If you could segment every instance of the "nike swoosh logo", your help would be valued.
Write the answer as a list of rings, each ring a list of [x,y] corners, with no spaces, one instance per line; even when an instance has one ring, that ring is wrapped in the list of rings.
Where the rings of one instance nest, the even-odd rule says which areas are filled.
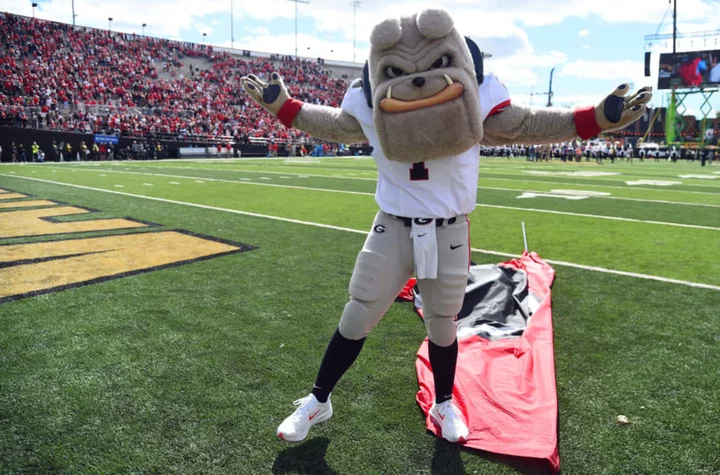
[[[450,246],[451,250],[454,250],[459,248],[463,246],[463,244],[455,246],[452,245]]]
[[[427,233],[422,234],[418,235],[419,238],[421,238],[427,235]]]
[[[315,414],[310,415],[308,419],[310,420],[308,421],[311,421],[319,414],[320,410],[319,410],[314,413]]]

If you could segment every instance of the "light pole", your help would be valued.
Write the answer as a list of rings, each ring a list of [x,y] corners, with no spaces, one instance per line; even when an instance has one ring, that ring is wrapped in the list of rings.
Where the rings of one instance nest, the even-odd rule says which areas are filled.
[[[676,52],[677,32],[677,0],[674,0],[673,24],[673,54],[677,53]]]
[[[204,33],[202,34],[203,38],[203,44],[206,44],[206,39],[207,33]]]
[[[298,28],[298,3],[308,4],[311,2],[308,0],[288,0],[295,3],[295,58],[297,61],[298,57],[298,48],[297,44]]]
[[[74,1],[75,0],[72,0],[72,23],[74,27],[76,22],[75,20],[77,15],[75,14]]]
[[[142,25],[142,35],[145,36],[145,28],[147,25],[148,24],[144,23]]]
[[[114,18],[110,17],[108,18],[109,26],[109,30],[111,30],[111,26],[113,19]]]
[[[233,0],[231,0],[231,49],[234,49],[234,4]]]
[[[552,68],[550,75],[549,89],[548,94],[548,100],[547,107],[552,107],[552,99],[553,95],[552,86],[553,74],[556,68]]]
[[[38,3],[34,2],[32,3],[33,13],[33,18],[35,18],[35,9],[38,5]]]
[[[356,59],[356,11],[357,9],[360,5],[361,1],[359,0],[354,0],[350,3],[353,8],[353,63],[355,63]]]

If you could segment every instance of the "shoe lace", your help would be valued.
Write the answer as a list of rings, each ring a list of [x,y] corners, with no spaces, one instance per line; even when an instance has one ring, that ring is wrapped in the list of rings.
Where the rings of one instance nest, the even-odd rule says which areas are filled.
[[[311,404],[312,399],[310,395],[305,397],[297,400],[293,402],[293,405],[298,407],[294,413],[293,416],[302,418],[306,416],[311,411],[313,404]]]

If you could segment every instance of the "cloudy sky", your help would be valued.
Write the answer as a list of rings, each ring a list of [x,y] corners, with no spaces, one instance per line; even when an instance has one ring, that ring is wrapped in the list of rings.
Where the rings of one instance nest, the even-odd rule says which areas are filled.
[[[486,69],[494,72],[507,86],[516,102],[537,105],[546,104],[550,70],[554,68],[554,104],[560,106],[595,103],[621,82],[629,82],[636,88],[657,84],[658,53],[672,50],[671,40],[648,45],[644,40],[645,34],[672,32],[672,10],[668,0],[436,0],[432,2],[401,0],[361,0],[354,18],[352,0],[310,0],[309,4],[298,4],[298,51],[302,55],[361,62],[367,55],[369,33],[373,25],[385,18],[400,15],[430,6],[446,8],[451,13],[460,32],[471,37],[493,57],[486,60]],[[75,0],[76,24],[108,29],[108,17],[113,17],[112,30],[141,33],[143,23],[147,23],[145,34],[202,43],[205,32],[208,44],[230,46],[231,0]],[[295,4],[289,0],[234,1],[234,47],[259,51],[295,54]],[[683,33],[717,29],[720,24],[720,0],[683,0],[679,3],[678,32]],[[39,0],[36,17],[72,23],[71,0]],[[679,39],[678,50],[720,49],[716,38],[705,40]],[[0,0],[0,11],[32,15],[31,2],[23,0]],[[653,50],[652,77],[644,77],[644,52]],[[653,100],[653,105],[662,105],[666,94],[661,92]],[[691,112],[697,112],[699,101],[690,102]]]

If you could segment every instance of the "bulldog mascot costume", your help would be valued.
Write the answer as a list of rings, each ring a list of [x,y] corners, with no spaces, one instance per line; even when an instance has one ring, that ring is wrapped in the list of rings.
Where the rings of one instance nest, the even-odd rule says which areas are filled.
[[[333,411],[329,397],[337,382],[357,358],[368,336],[415,271],[424,307],[424,319],[429,340],[429,357],[434,374],[435,402],[428,415],[439,428],[443,438],[451,442],[466,442],[468,435],[467,424],[452,398],[458,348],[455,319],[463,303],[470,261],[468,214],[476,207],[480,145],[539,144],[591,138],[603,131],[623,128],[641,117],[652,94],[649,86],[630,96],[628,84],[621,85],[598,105],[574,109],[535,109],[512,104],[506,88],[493,74],[484,75],[482,54],[475,43],[459,34],[446,10],[429,9],[403,18],[386,20],[375,26],[370,37],[371,49],[362,79],[352,82],[339,109],[310,104],[291,99],[280,75],[273,71],[267,82],[252,74],[242,78],[243,89],[258,103],[288,127],[293,127],[319,139],[342,143],[370,142],[378,169],[376,200],[380,209],[359,255],[349,284],[349,300],[327,349],[310,395],[294,402],[297,408],[276,430],[281,439],[294,442],[303,440],[313,425],[331,418]]]

